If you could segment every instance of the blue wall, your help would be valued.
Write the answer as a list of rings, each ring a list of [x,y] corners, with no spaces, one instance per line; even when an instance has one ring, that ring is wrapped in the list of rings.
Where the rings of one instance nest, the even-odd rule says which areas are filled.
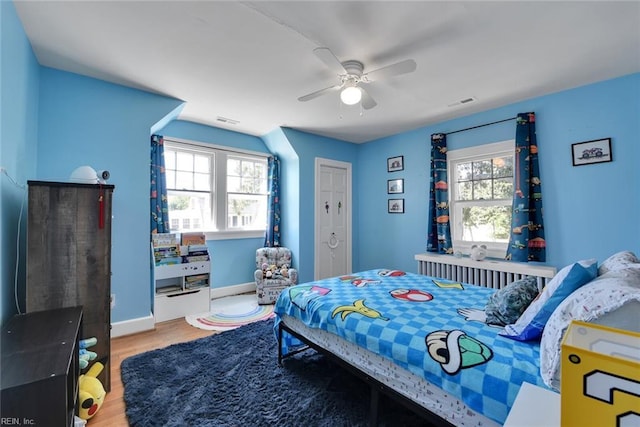
[[[314,249],[314,173],[316,156],[353,164],[353,270],[383,267],[416,271],[415,254],[425,251],[430,133],[446,132],[514,116],[517,112],[536,111],[549,263],[559,267],[580,258],[595,257],[602,260],[615,251],[627,249],[640,254],[639,185],[640,73],[542,97],[395,135],[365,144],[352,144],[288,129],[277,129],[260,138],[181,121],[171,121],[183,105],[180,101],[44,67],[39,67],[11,2],[0,2],[2,55],[1,72],[2,93],[1,164],[22,185],[28,180],[66,180],[75,167],[86,164],[111,171],[114,186],[112,285],[118,303],[111,316],[114,322],[149,316],[151,304],[148,241],[148,145],[151,131],[182,138],[277,154],[282,157],[283,220],[283,244],[294,249],[294,264],[300,271],[301,282],[313,279]],[[0,182],[2,193],[0,215],[1,249],[0,264],[2,321],[15,312],[13,286],[17,224],[23,192],[2,175]],[[214,287],[251,282],[256,248],[262,245],[262,238],[208,241],[214,255]],[[573,168],[569,149],[573,142],[612,137],[614,162]],[[513,121],[449,136],[450,149],[510,139],[515,135]],[[405,178],[405,215],[387,214],[386,180],[393,178]],[[394,173],[386,173],[386,158],[401,155],[405,156],[405,170]],[[22,225],[20,258],[24,261],[24,224]],[[24,267],[19,270],[20,290],[24,285]]]
[[[300,204],[301,192],[299,175],[300,167],[300,159],[288,140],[282,129],[279,128],[262,137],[270,151],[280,159],[280,173],[281,177],[279,189],[280,193],[281,222],[280,233],[281,245],[292,250],[292,266],[298,270],[300,275],[304,269],[303,265],[298,258],[300,251],[301,243],[299,238],[300,234]]]
[[[637,217],[640,206],[640,169],[637,165],[640,158],[640,74],[635,74],[529,100],[367,143],[361,147],[356,191],[360,193],[359,244],[360,270],[385,266],[413,271],[417,269],[413,254],[425,252],[430,134],[458,130],[515,116],[519,112],[535,111],[543,196],[548,264],[560,267],[579,259],[594,257],[601,261],[616,251],[628,249],[640,254],[640,222]],[[455,149],[515,138],[515,122],[511,121],[448,136],[448,149]],[[571,143],[612,137],[613,162],[576,167],[572,166]],[[386,178],[405,178],[405,215],[386,214]],[[405,155],[405,171],[386,174],[386,157]]]
[[[151,310],[150,283],[149,224],[149,141],[151,129],[154,125],[181,105],[180,101],[74,74],[44,67],[41,69],[37,180],[66,181],[77,166],[89,165],[98,170],[105,169],[111,172],[110,184],[114,184],[112,231],[112,293],[116,294],[117,305],[112,311],[112,321],[116,321],[148,316]]]
[[[311,281],[314,277],[314,266],[315,216],[314,211],[315,201],[314,197],[315,189],[315,161],[317,157],[351,163],[353,176],[355,177],[359,168],[357,159],[358,146],[353,144],[290,129],[283,128],[283,134],[295,152],[298,158],[297,184],[299,189],[297,202],[298,216],[300,220],[298,236],[290,236],[297,241],[299,248],[297,255],[299,274],[299,282]],[[353,223],[357,222],[359,215],[359,198],[357,193],[353,192],[352,198],[353,208]],[[358,253],[358,232],[354,226],[352,241],[354,255]],[[354,268],[358,265],[356,256],[354,256],[353,263]],[[294,179],[288,174],[286,179]],[[286,199],[284,203],[290,203]]]
[[[26,231],[26,200],[20,228],[21,247],[16,251],[16,240],[21,207],[27,191],[18,186],[26,186],[26,181],[35,177],[36,165],[36,149],[38,129],[38,102],[39,90],[38,85],[40,69],[16,12],[13,2],[0,1],[0,164],[18,185],[13,184],[6,175],[0,174],[0,307],[0,324],[17,312],[14,291],[14,282],[16,270],[16,258],[19,253],[18,287],[20,301],[24,301],[24,290],[25,274],[24,263],[25,257],[24,238]],[[22,302],[21,311],[25,308]]]

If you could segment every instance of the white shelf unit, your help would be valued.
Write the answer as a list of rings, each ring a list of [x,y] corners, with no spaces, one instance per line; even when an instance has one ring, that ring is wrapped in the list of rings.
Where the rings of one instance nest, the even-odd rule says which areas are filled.
[[[154,305],[154,318],[156,323],[174,319],[188,315],[208,312],[210,308],[210,261],[196,262],[154,266],[154,273],[155,296]],[[202,280],[198,280],[193,286],[190,280],[202,275]]]

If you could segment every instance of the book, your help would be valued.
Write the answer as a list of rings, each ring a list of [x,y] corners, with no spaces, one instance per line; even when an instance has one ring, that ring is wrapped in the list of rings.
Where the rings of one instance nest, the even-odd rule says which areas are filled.
[[[199,275],[187,276],[185,277],[185,281],[189,283],[205,280],[208,280],[209,275],[207,274],[201,274]]]
[[[209,256],[208,254],[206,255],[187,256],[183,256],[182,259],[184,263],[197,262],[202,262],[207,261],[209,260]]]
[[[169,233],[156,233],[152,235],[152,242],[154,247],[163,247],[168,246],[177,245],[177,238],[175,234]]]
[[[169,265],[181,264],[183,259],[179,256],[176,257],[168,257],[156,258],[156,266]]]
[[[200,232],[194,232],[192,233],[182,233],[181,238],[181,245],[189,245],[187,246],[196,245],[206,245],[206,239],[204,233]]]
[[[181,286],[176,285],[172,285],[174,286],[168,286],[160,287],[156,288],[156,293],[159,294],[166,294],[174,292],[178,292],[182,290]]]

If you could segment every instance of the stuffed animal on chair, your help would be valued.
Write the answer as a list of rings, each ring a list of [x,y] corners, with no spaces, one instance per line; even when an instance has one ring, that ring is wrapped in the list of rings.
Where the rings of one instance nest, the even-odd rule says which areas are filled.
[[[84,420],[88,420],[94,416],[103,404],[106,394],[106,392],[101,382],[97,378],[104,368],[104,364],[107,361],[103,359],[102,361],[98,361],[93,364],[86,374],[79,376],[79,389],[78,402],[79,400],[78,416]]]

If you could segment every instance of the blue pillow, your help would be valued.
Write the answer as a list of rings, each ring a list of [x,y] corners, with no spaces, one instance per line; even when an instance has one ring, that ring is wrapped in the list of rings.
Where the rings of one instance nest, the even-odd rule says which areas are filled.
[[[591,259],[572,264],[564,268],[550,281],[541,294],[525,311],[515,324],[505,326],[504,331],[500,335],[519,341],[526,341],[538,339],[542,336],[542,332],[547,321],[558,305],[568,296],[583,285],[594,279],[597,275],[597,263],[595,259]]]

